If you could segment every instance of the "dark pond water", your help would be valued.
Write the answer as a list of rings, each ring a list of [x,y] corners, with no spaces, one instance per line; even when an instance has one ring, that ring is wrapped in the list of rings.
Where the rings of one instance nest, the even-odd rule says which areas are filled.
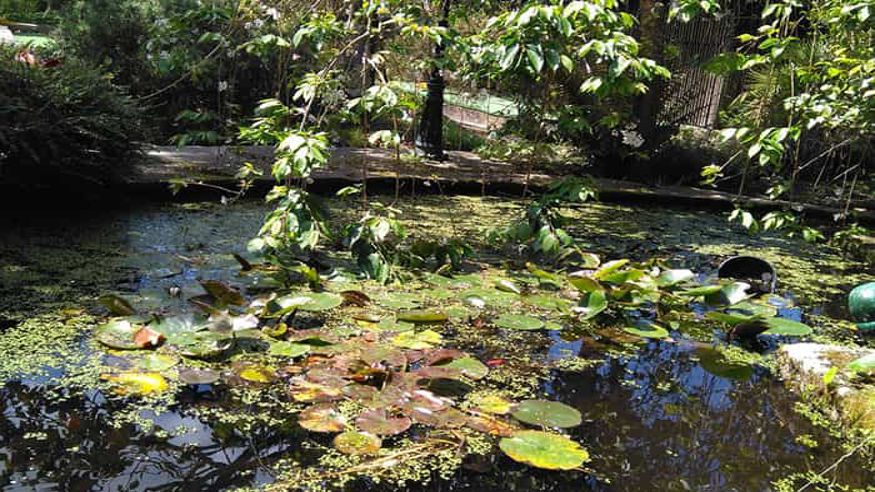
[[[773,491],[772,482],[792,473],[824,469],[844,453],[837,444],[792,410],[796,399],[764,369],[724,374],[702,363],[702,345],[682,341],[651,342],[634,355],[620,357],[579,372],[557,372],[542,385],[545,393],[582,411],[585,423],[572,434],[591,451],[593,474],[546,472],[524,467],[501,456],[470,462],[450,480],[437,480],[410,490],[463,491],[623,490]],[[300,448],[303,435],[299,428],[257,428],[244,434],[220,425],[210,426],[186,413],[191,406],[223,405],[224,395],[193,391],[180,395],[178,406],[156,415],[141,415],[168,432],[183,425],[195,430],[180,437],[159,437],[128,424],[116,428],[107,424],[116,404],[97,391],[73,392],[52,388],[50,378],[21,376],[7,380],[0,393],[0,491],[46,490],[73,491],[110,490],[220,490],[273,482],[275,462],[291,454],[307,460],[307,451]],[[74,305],[93,305],[94,296],[108,289],[159,295],[171,284],[185,288],[199,278],[228,278],[237,267],[228,252],[238,251],[257,229],[265,209],[261,204],[243,203],[229,207],[151,206],[116,212],[11,213],[0,219],[0,317],[6,330],[30,316]],[[841,483],[862,488],[875,482],[875,473],[851,458],[832,475]],[[556,336],[546,358],[589,351],[588,341],[565,341]],[[452,204],[438,201],[424,203],[436,213],[453,215]],[[810,435],[821,444],[813,451],[796,441],[799,435]],[[372,491],[382,487],[360,481],[351,488]],[[65,397],[46,397],[51,388]],[[24,357],[28,354],[2,354],[6,357]]]

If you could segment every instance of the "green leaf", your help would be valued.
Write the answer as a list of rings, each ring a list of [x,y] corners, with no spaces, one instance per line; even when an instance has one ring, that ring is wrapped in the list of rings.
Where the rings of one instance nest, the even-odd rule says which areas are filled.
[[[448,321],[448,316],[445,312],[428,310],[412,310],[410,311],[401,312],[396,315],[396,320],[401,321],[415,323],[438,323]]]
[[[627,259],[616,260],[610,261],[601,266],[591,277],[596,280],[600,280],[614,273],[626,265],[631,261]]]
[[[310,351],[310,345],[296,343],[285,341],[280,341],[271,344],[268,353],[272,355],[293,358],[302,356]]]
[[[133,315],[137,312],[127,300],[117,295],[108,294],[101,296],[98,300],[98,302],[109,310],[112,315],[117,316],[128,316]]]
[[[574,312],[581,314],[583,320],[585,320],[593,318],[607,309],[608,305],[607,299],[604,291],[600,290],[596,290],[587,295],[586,304],[573,308]]]
[[[674,270],[667,270],[660,273],[656,280],[657,285],[661,287],[666,287],[675,285],[695,278],[695,274],[691,270],[685,269],[678,269]]]
[[[849,363],[845,368],[857,373],[871,373],[875,372],[875,353],[869,354],[859,358]]]
[[[518,431],[511,437],[501,439],[499,446],[502,451],[513,460],[538,468],[553,470],[571,470],[579,467],[589,459],[589,453],[577,443],[564,436],[538,431]]]
[[[528,45],[526,52],[529,62],[529,64],[535,74],[540,73],[544,65],[544,58],[540,52],[540,48],[532,45]]]
[[[372,434],[353,431],[347,431],[336,436],[333,441],[334,447],[343,454],[359,456],[360,455],[373,455],[378,453],[382,445],[381,439]]]
[[[575,427],[581,424],[582,420],[580,412],[574,408],[559,402],[540,400],[526,400],[519,403],[512,413],[513,417],[523,422],[534,425],[563,428]]]
[[[392,343],[397,346],[414,350],[422,350],[432,348],[436,345],[440,344],[443,340],[440,334],[431,330],[426,330],[421,332],[416,332],[412,331],[402,332],[392,339]]]
[[[489,371],[488,367],[477,359],[473,357],[464,357],[451,361],[450,363],[439,366],[460,370],[462,374],[474,380],[478,380],[487,376]]]
[[[633,335],[644,338],[659,339],[666,338],[669,336],[669,332],[665,329],[652,323],[648,323],[640,327],[626,327],[622,330]]]
[[[134,342],[134,334],[142,327],[133,325],[128,319],[113,319],[106,323],[99,326],[95,329],[95,334],[94,338],[101,343],[111,348],[121,350],[135,350],[141,348]]]
[[[763,334],[787,336],[805,336],[812,333],[812,328],[803,323],[784,318],[773,317],[763,319],[762,321],[768,328]]]

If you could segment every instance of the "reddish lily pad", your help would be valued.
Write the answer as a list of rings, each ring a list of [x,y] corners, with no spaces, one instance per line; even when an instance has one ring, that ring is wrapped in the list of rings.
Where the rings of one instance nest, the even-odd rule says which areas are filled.
[[[404,416],[398,417],[390,417],[385,409],[375,409],[366,411],[360,414],[355,423],[358,428],[367,432],[378,435],[397,435],[402,433],[409,429],[412,423],[410,419]]]
[[[301,427],[313,432],[328,433],[344,431],[346,425],[346,421],[339,411],[330,404],[318,404],[307,408],[300,413],[298,422]]]

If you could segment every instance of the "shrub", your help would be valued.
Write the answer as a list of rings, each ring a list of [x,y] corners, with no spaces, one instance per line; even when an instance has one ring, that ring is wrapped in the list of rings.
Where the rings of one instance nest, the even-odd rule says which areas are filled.
[[[13,49],[0,47],[0,183],[26,188],[96,184],[103,184],[117,177],[138,151],[136,141],[143,139],[139,108],[128,96],[121,92],[105,77],[88,65],[70,59],[53,67],[24,63]]]

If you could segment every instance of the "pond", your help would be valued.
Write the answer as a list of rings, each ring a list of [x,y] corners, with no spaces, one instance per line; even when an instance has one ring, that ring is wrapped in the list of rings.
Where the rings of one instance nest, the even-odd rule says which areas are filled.
[[[461,456],[454,450],[409,464],[402,457],[383,467],[397,471],[361,474],[332,472],[363,463],[328,453],[332,437],[308,432],[296,423],[301,408],[289,396],[285,381],[271,385],[233,384],[173,384],[170,394],[119,396],[102,374],[131,363],[127,354],[107,351],[93,340],[93,330],[108,316],[97,297],[112,291],[141,309],[170,315],[193,310],[186,299],[203,293],[198,281],[215,280],[254,290],[264,277],[239,275],[240,265],[231,254],[244,252],[267,210],[262,203],[244,201],[225,206],[213,203],[143,204],[119,210],[26,211],[0,218],[0,346],[5,358],[0,364],[0,482],[3,490],[219,490],[265,486],[284,487],[341,485],[351,490],[639,490],[766,491],[790,475],[825,469],[845,453],[839,440],[798,413],[799,400],[777,379],[771,351],[781,338],[746,349],[727,345],[708,322],[662,339],[640,338],[603,326],[567,327],[563,330],[517,331],[478,327],[478,318],[439,329],[446,345],[464,350],[490,366],[486,385],[502,388],[510,400],[541,399],[561,402],[579,412],[582,424],[565,429],[569,438],[585,447],[590,457],[584,467],[569,471],[540,470],[514,461],[494,449],[495,439],[465,435],[466,446],[487,450]],[[778,237],[753,237],[731,230],[718,215],[685,209],[594,204],[568,211],[575,219],[570,229],[581,247],[605,258],[662,259],[675,268],[690,268],[705,278],[728,256],[745,253],[766,257],[776,265],[780,281],[779,315],[816,325],[813,339],[850,340],[842,295],[870,271],[825,249]],[[508,221],[522,209],[520,201],[495,198],[426,196],[397,203],[411,232],[463,237],[481,251],[463,275],[479,275],[488,288],[503,277],[522,285],[532,281],[522,258],[488,247],[486,232]],[[380,314],[401,305],[426,284],[412,282],[387,288],[370,284],[354,284],[381,304]],[[851,456],[829,478],[856,488],[875,484],[875,470]],[[407,436],[387,439],[400,449],[412,450],[427,435],[415,425]],[[302,330],[340,321],[315,315],[296,319]],[[338,218],[353,217],[355,206],[329,200]],[[425,307],[446,303],[438,296],[424,301]],[[491,313],[501,315],[505,298],[499,298]],[[372,329],[364,318],[356,327]],[[341,254],[331,261],[348,262]]]

